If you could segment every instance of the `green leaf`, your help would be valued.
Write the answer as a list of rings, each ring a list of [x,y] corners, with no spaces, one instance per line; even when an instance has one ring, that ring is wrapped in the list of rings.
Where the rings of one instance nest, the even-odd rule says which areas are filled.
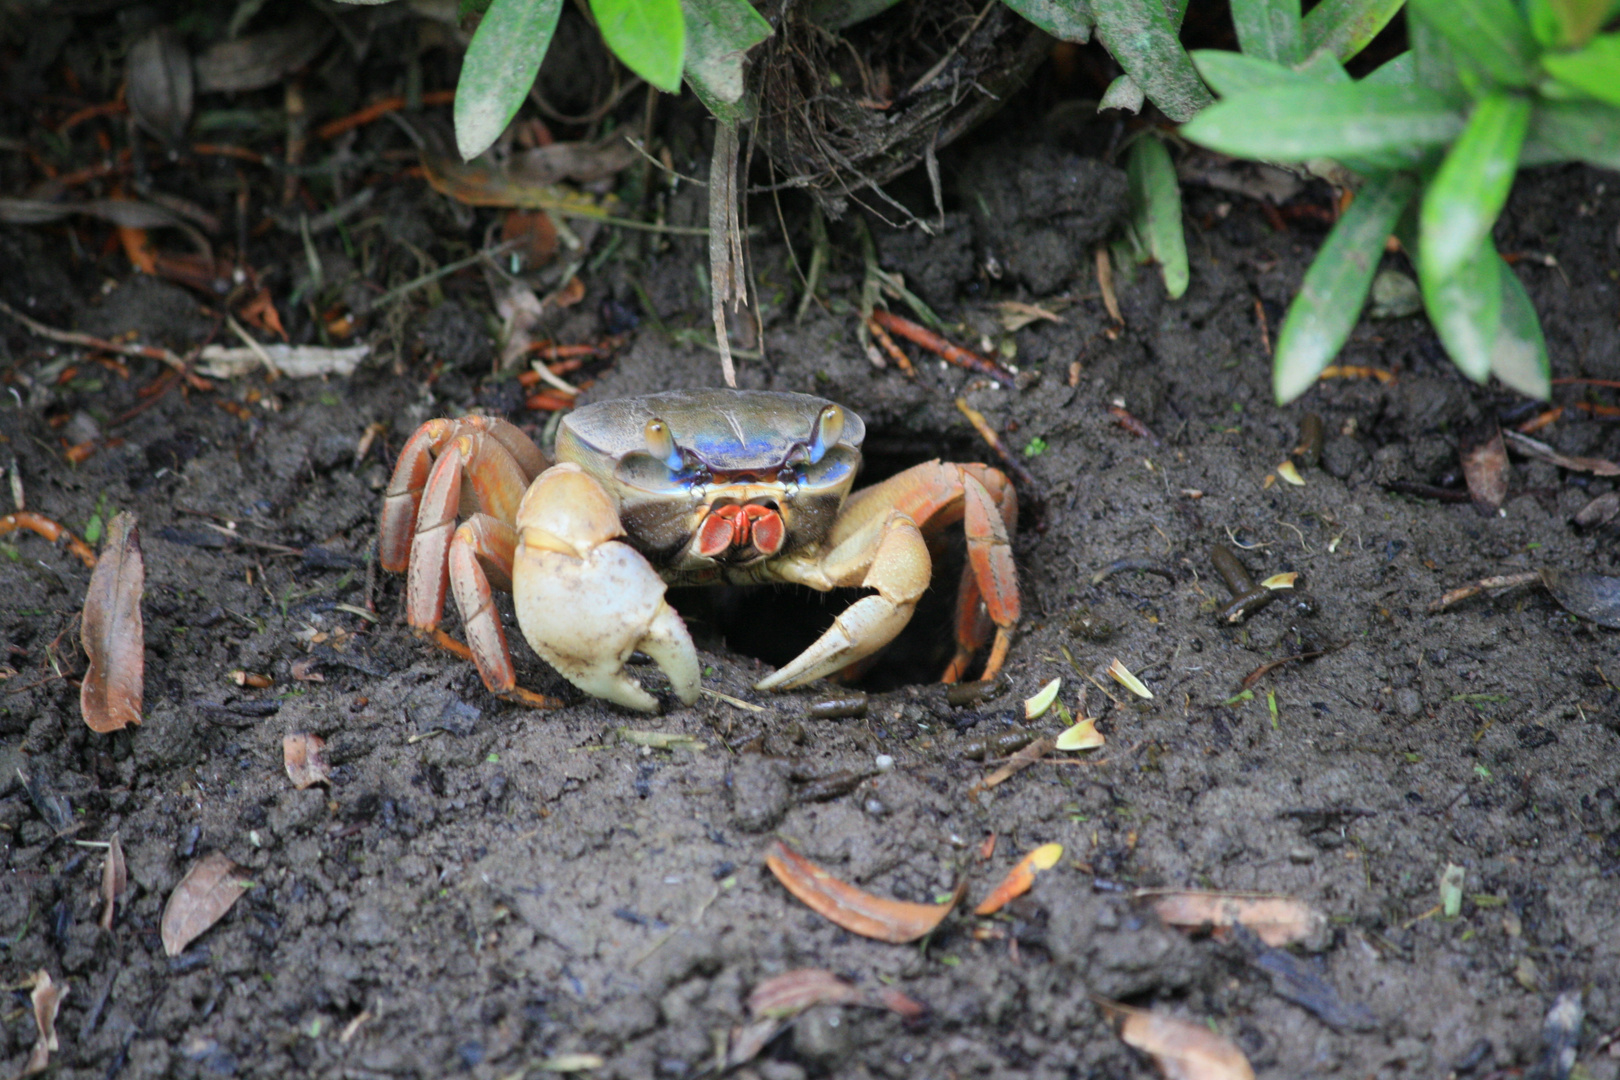
[[[1190,120],[1213,101],[1178,40],[1176,28],[1159,0],[1096,0],[1093,4],[1098,39],[1166,116],[1179,123]]]
[[[1200,76],[1218,95],[1225,98],[1245,91],[1306,84],[1311,81],[1289,67],[1277,62],[1226,50],[1195,50],[1190,56]]]
[[[1537,44],[1531,31],[1513,0],[1410,0],[1407,11],[1447,39],[1455,49],[1475,62],[1492,78],[1505,85],[1520,87],[1531,85],[1536,75]]]
[[[1362,51],[1389,22],[1402,6],[1405,0],[1323,0],[1305,16],[1303,23],[1303,49],[1308,54],[1323,48],[1329,48],[1341,62],[1347,61]]]
[[[1499,269],[1502,288],[1501,326],[1491,355],[1491,370],[1505,385],[1530,397],[1546,401],[1550,396],[1550,364],[1540,323],[1531,301],[1515,273],[1504,262]]]
[[[744,88],[743,72],[747,51],[773,33],[770,24],[745,0],[681,0],[688,42],[684,74],[687,83],[716,116],[733,122],[740,118],[736,104],[741,100]]]
[[[1006,6],[1057,39],[1083,44],[1089,41],[1092,28],[1096,21],[1087,0],[1002,0]]]
[[[1295,160],[1323,157],[1341,158],[1367,154],[1385,154],[1413,165],[1422,164],[1428,150],[1451,141],[1463,128],[1463,116],[1442,96],[1420,87],[1387,86],[1364,83],[1301,86],[1284,95],[1257,89],[1234,95],[1206,110],[1180,129],[1183,136],[1194,142],[1235,156]]]
[[[656,88],[671,93],[678,92],[686,51],[686,31],[680,0],[591,0],[590,6],[604,41],[621,62]]]
[[[1490,373],[1496,338],[1501,323],[1502,290],[1499,279],[1504,266],[1487,239],[1455,276],[1438,281],[1423,273],[1423,260],[1419,258],[1420,282],[1428,314],[1449,355],[1460,369],[1474,381],[1483,383]]]
[[[1407,21],[1408,37],[1413,55],[1416,84],[1437,92],[1453,100],[1465,100],[1467,95],[1459,76],[1457,58],[1448,39],[1420,19],[1409,17]]]
[[[1504,206],[1514,178],[1531,113],[1531,101],[1524,96],[1498,91],[1480,99],[1461,137],[1454,144],[1425,192],[1420,218],[1423,274],[1436,281],[1453,277],[1466,259],[1476,256]]]
[[[562,8],[562,0],[494,0],[473,36],[463,62],[453,108],[457,148],[464,160],[469,160],[487,149],[502,133],[524,101],[548,49]]]
[[[1550,48],[1577,48],[1584,45],[1611,17],[1620,12],[1620,3],[1615,0],[1526,0],[1525,4],[1532,31],[1539,42]]]
[[[1405,208],[1416,194],[1418,183],[1414,175],[1402,173],[1370,181],[1363,187],[1329,235],[1307,273],[1279,332],[1274,360],[1274,391],[1279,404],[1287,403],[1308,389],[1339,351],[1357,321],[1389,236]]]
[[[1620,33],[1610,33],[1593,38],[1585,48],[1573,53],[1545,53],[1542,58],[1543,67],[1558,80],[1610,105],[1620,106]]]
[[[1564,160],[1579,160],[1600,168],[1620,170],[1620,110],[1588,102],[1543,102],[1538,103],[1531,122],[1531,136],[1523,153],[1525,160],[1543,163]],[[1530,142],[1538,144],[1533,152]]]
[[[1410,86],[1417,84],[1416,57],[1412,50],[1407,50],[1381,66],[1366,76],[1365,81],[1375,85]]]
[[[1145,95],[1129,74],[1121,74],[1112,81],[1097,105],[1098,112],[1105,109],[1118,109],[1134,114],[1139,113],[1145,101]]]
[[[1160,140],[1149,133],[1137,139],[1131,146],[1127,163],[1127,177],[1133,216],[1133,227],[1146,244],[1148,251],[1159,264],[1168,295],[1173,299],[1181,297],[1189,285],[1189,268],[1182,217],[1182,203],[1178,180],[1168,152]]]
[[[1244,55],[1290,65],[1303,57],[1300,0],[1231,0],[1232,18],[1241,50]]]

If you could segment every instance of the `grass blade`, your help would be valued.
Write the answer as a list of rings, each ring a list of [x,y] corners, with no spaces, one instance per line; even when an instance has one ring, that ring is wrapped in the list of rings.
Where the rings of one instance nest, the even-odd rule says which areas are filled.
[[[1432,280],[1448,279],[1458,273],[1464,260],[1477,254],[1504,206],[1514,178],[1531,113],[1530,99],[1498,90],[1479,100],[1460,139],[1453,145],[1425,193],[1420,218],[1423,273]]]
[[[1173,299],[1181,297],[1188,287],[1190,274],[1183,225],[1180,187],[1168,151],[1159,139],[1145,134],[1132,145],[1127,164],[1127,176],[1133,211],[1133,226],[1160,267],[1167,293]]]
[[[1176,28],[1167,15],[1160,0],[1097,0],[1092,7],[1096,16],[1098,37],[1110,53],[1167,117],[1177,122],[1187,122],[1213,101],[1178,40]]]
[[[1294,63],[1303,56],[1300,0],[1231,0],[1231,13],[1242,53],[1246,55],[1285,64]]]
[[[1364,186],[1328,237],[1308,271],[1279,333],[1274,361],[1274,389],[1279,405],[1289,402],[1307,390],[1340,349],[1355,324],[1380,261],[1386,241],[1417,189],[1417,179],[1409,174],[1397,174],[1369,182]]]
[[[488,148],[505,129],[525,99],[550,44],[562,7],[562,0],[493,0],[474,34],[464,58],[453,107],[454,125],[458,152],[468,161]]]
[[[1536,77],[1537,46],[1530,28],[1513,0],[1410,0],[1408,10],[1412,17],[1444,36],[1459,53],[1475,62],[1496,81],[1508,86],[1522,87],[1530,85]]]
[[[1316,157],[1340,158],[1368,154],[1388,154],[1414,165],[1421,164],[1429,149],[1449,142],[1463,130],[1463,116],[1442,96],[1423,88],[1362,83],[1301,86],[1284,95],[1256,89],[1229,97],[1182,126],[1181,133],[1192,141],[1234,156],[1298,161]]]
[[[1341,61],[1347,61],[1365,48],[1389,22],[1403,5],[1404,0],[1323,0],[1304,17],[1302,29],[1303,52],[1308,55],[1327,48]]]

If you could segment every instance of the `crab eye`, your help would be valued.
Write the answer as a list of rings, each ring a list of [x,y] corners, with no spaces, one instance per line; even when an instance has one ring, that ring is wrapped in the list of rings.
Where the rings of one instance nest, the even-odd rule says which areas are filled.
[[[650,455],[664,463],[672,470],[678,470],[681,466],[682,460],[675,443],[674,437],[667,423],[660,419],[654,418],[647,422],[644,429],[645,444]]]
[[[808,449],[809,461],[813,464],[819,462],[830,447],[837,444],[845,426],[845,416],[843,411],[837,404],[830,404],[823,408],[818,416],[811,443]]]

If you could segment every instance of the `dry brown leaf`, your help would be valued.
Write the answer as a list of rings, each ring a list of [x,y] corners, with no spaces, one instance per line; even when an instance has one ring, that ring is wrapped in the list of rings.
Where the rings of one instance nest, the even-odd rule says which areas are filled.
[[[115,832],[109,842],[107,858],[103,870],[101,887],[104,906],[100,921],[102,929],[110,931],[113,924],[116,903],[127,890],[128,877],[124,854],[122,850],[119,834]]]
[[[249,883],[241,879],[238,867],[225,854],[216,851],[194,865],[176,887],[165,907],[161,921],[161,938],[167,956],[177,956],[193,940],[217,922],[246,890]]]
[[[750,1014],[756,1017],[790,1017],[815,1005],[852,1003],[863,999],[862,991],[829,971],[822,969],[797,969],[769,979],[757,985],[750,994],[747,1002]]]
[[[985,916],[995,913],[1012,900],[1028,892],[1032,886],[1037,873],[1051,869],[1063,857],[1063,844],[1050,843],[1039,847],[1022,858],[996,887],[974,911],[976,915]]]
[[[134,513],[120,512],[109,525],[106,543],[89,583],[82,619],[82,641],[90,663],[81,685],[81,712],[87,725],[97,733],[107,733],[141,721],[144,669],[144,632],[140,606],[144,583],[144,568]]]
[[[55,1025],[60,1004],[70,991],[67,983],[56,984],[45,969],[40,969],[35,974],[31,999],[40,1042],[49,1052],[56,1052],[59,1048]]]
[[[934,930],[965,893],[966,881],[960,883],[947,904],[923,904],[878,897],[839,880],[777,840],[767,853],[766,864],[786,888],[814,911],[843,928],[864,936],[892,943],[905,943],[919,939]]]
[[[1620,464],[1604,459],[1579,456],[1567,456],[1559,453],[1548,444],[1515,431],[1510,430],[1502,433],[1506,440],[1518,451],[1529,457],[1575,471],[1589,472],[1598,476],[1620,476]]]
[[[1326,916],[1301,901],[1286,897],[1190,890],[1169,892],[1145,891],[1137,893],[1138,897],[1152,896],[1154,912],[1166,924],[1184,928],[1213,927],[1217,932],[1239,924],[1252,931],[1268,946],[1277,947],[1318,938],[1326,925]]]
[[[299,791],[318,783],[330,783],[331,775],[330,767],[320,754],[326,743],[318,734],[295,733],[284,736],[283,742],[285,767],[288,777]]]
[[[295,680],[303,682],[325,682],[324,676],[316,669],[320,662],[318,657],[308,656],[295,661],[291,666],[290,671]]]
[[[1493,421],[1486,428],[1471,433],[1471,438],[1465,438],[1461,453],[1461,461],[1468,489],[1476,509],[1482,516],[1495,516],[1505,499],[1508,487],[1508,461],[1502,433]]]
[[[1167,1080],[1253,1080],[1255,1074],[1247,1058],[1231,1041],[1200,1024],[1148,1011],[1114,1007],[1122,1016],[1120,1037],[1127,1044],[1151,1056]]]
[[[970,798],[999,785],[1020,771],[1038,761],[1055,747],[1055,738],[1042,736],[1012,755],[1005,764],[976,783],[969,791]]]

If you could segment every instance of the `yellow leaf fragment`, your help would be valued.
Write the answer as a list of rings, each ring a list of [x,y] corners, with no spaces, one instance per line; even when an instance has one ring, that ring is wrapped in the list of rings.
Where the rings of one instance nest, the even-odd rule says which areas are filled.
[[[1030,698],[1025,700],[1024,705],[1026,720],[1035,720],[1047,712],[1056,700],[1062,684],[1061,678],[1055,678],[1046,684],[1034,695]]]
[[[1200,1024],[1157,1013],[1132,1009],[1124,1014],[1119,1036],[1125,1043],[1149,1055],[1168,1080],[1253,1080],[1255,1074],[1245,1055],[1229,1040]]]
[[[1114,659],[1108,669],[1108,674],[1118,683],[1137,696],[1146,699],[1153,699],[1154,695],[1120,660]]]
[[[1057,736],[1055,742],[1055,748],[1059,750],[1074,751],[1098,748],[1105,745],[1105,736],[1095,728],[1095,721],[1091,718],[1084,718]]]
[[[1305,486],[1305,481],[1292,460],[1286,460],[1276,467],[1276,474],[1283,480],[1293,486]]]
[[[1049,843],[1036,848],[1017,863],[997,886],[975,910],[974,914],[983,916],[993,914],[1012,900],[1028,891],[1032,887],[1036,873],[1051,869],[1061,859],[1064,849],[1060,843]]]
[[[1298,572],[1285,572],[1270,576],[1261,582],[1262,587],[1272,590],[1293,589],[1299,576]]]

